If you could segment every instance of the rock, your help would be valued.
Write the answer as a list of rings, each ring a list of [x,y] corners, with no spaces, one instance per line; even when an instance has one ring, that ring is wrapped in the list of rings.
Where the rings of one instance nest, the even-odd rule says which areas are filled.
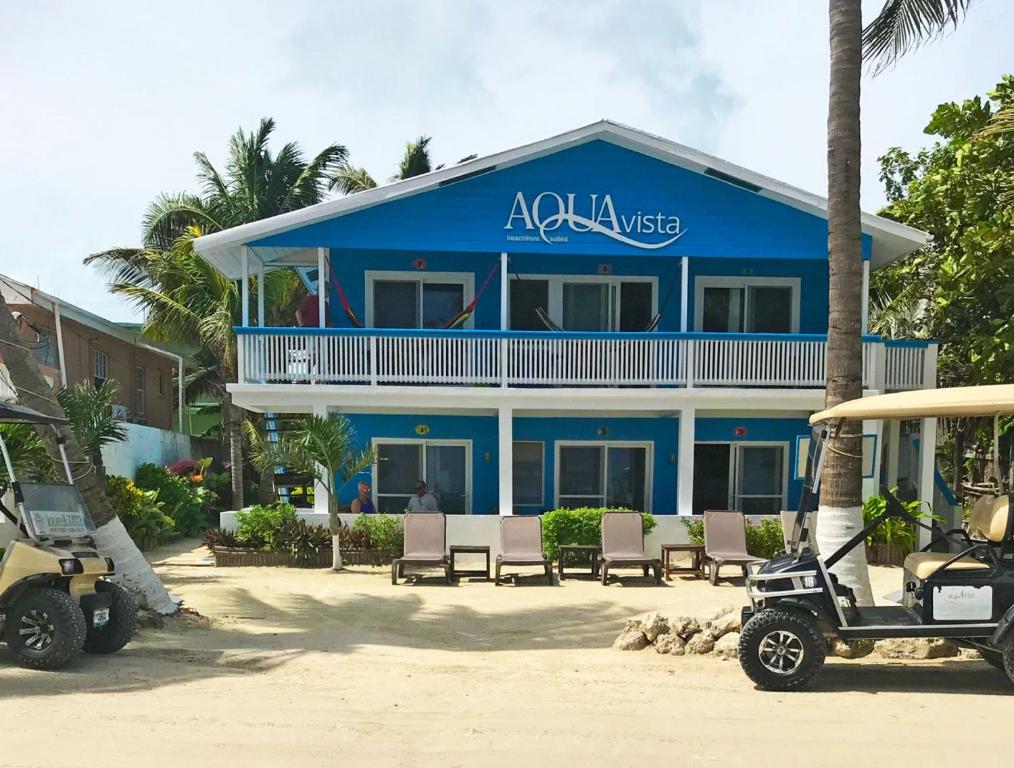
[[[862,658],[871,654],[875,647],[873,640],[865,639],[859,639],[847,640],[837,637],[831,637],[828,642],[828,651],[829,655],[847,659],[855,659]]]
[[[642,630],[650,642],[654,642],[658,636],[667,634],[670,630],[669,621],[666,617],[659,613],[653,613],[642,619]]]
[[[686,641],[678,635],[669,635],[672,639],[672,643],[669,652],[671,655],[680,656],[685,655],[686,651]]]
[[[730,631],[719,638],[714,644],[713,652],[717,657],[731,659],[738,658],[738,651],[740,636],[739,631]]]
[[[680,636],[667,633],[658,636],[655,641],[654,646],[657,653],[662,654],[671,654],[675,640],[683,641],[678,637]]]
[[[613,643],[613,648],[621,651],[642,650],[650,644],[644,632],[636,628],[627,628]]]
[[[931,659],[952,657],[958,655],[959,649],[955,642],[942,638],[892,638],[876,642],[876,650],[882,657],[892,659]]]
[[[630,630],[635,629],[643,631],[644,627],[643,620],[639,619],[631,619],[626,621],[625,626],[625,630]]]
[[[136,626],[139,628],[160,629],[164,627],[164,617],[157,612],[146,609],[139,609],[137,613],[137,621]]]
[[[675,634],[686,640],[694,634],[700,631],[700,625],[696,618],[690,617],[678,617],[674,619],[670,619],[669,626],[670,633]]]
[[[708,630],[703,630],[693,635],[686,643],[685,652],[688,654],[706,654],[711,652],[715,644],[715,638]]]
[[[717,619],[735,611],[738,612],[739,609],[731,605],[730,605],[704,613],[698,618],[701,625],[709,624]]]
[[[737,610],[714,619],[711,623],[709,629],[716,638],[720,638],[732,632],[738,633],[742,629],[741,612]]]

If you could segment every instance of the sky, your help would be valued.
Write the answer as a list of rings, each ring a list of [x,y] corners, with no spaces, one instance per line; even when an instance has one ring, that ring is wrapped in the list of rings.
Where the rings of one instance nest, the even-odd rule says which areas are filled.
[[[133,309],[108,293],[102,273],[81,263],[90,252],[138,244],[144,207],[162,191],[195,190],[193,152],[202,149],[219,166],[236,128],[252,129],[263,115],[276,119],[275,146],[296,140],[309,155],[334,141],[348,146],[352,162],[384,180],[392,175],[408,139],[431,134],[434,161],[451,163],[468,154],[500,151],[606,118],[655,133],[816,193],[826,194],[825,140],[828,64],[826,3],[822,0],[510,0],[285,0],[175,0],[171,3],[139,3],[134,0],[3,0],[0,11],[0,271],[118,322],[139,319]],[[959,29],[903,59],[893,70],[863,80],[862,207],[873,212],[884,203],[876,158],[892,145],[914,150],[933,141],[921,132],[937,104],[984,94],[1014,65],[1014,2],[978,0]],[[864,18],[875,16],[883,0],[865,0]]]

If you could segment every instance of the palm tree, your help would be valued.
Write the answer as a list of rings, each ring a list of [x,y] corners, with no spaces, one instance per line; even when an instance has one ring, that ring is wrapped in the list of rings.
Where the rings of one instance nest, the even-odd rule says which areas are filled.
[[[826,407],[862,396],[861,288],[862,278],[860,190],[860,85],[864,58],[878,73],[925,40],[936,37],[961,17],[972,0],[888,0],[877,17],[863,30],[860,0],[829,0],[830,52],[830,77],[828,127],[828,214],[829,314],[827,346]],[[834,551],[862,527],[862,425],[847,423],[828,450],[821,486],[818,544],[822,552]],[[843,583],[853,588],[859,604],[873,604],[864,548],[861,544],[836,564],[835,571]]]
[[[331,530],[333,543],[333,569],[342,570],[339,541],[341,524],[338,514],[338,493],[343,485],[373,464],[375,455],[373,449],[357,450],[354,446],[354,430],[346,417],[340,416],[331,418],[312,415],[299,419],[277,442],[268,442],[255,433],[248,432],[255,452],[253,459],[257,468],[272,468],[285,466],[293,470],[311,474],[325,489],[328,495],[329,526]],[[342,485],[336,485],[340,477]]]
[[[61,461],[58,439],[62,438],[68,460],[75,474],[75,483],[97,527],[94,537],[97,548],[116,562],[116,581],[139,593],[149,608],[164,614],[173,614],[177,607],[157,576],[131,539],[105,494],[104,481],[70,427],[65,425],[54,430],[48,427],[36,429],[50,460]],[[16,323],[7,305],[0,295],[0,336],[3,358],[20,403],[45,414],[64,418],[65,413],[58,400],[52,396],[52,390],[40,372],[32,354],[21,342]]]
[[[101,452],[102,446],[116,442],[121,442],[126,439],[127,433],[122,421],[114,417],[112,408],[118,402],[119,386],[113,379],[107,379],[97,389],[91,381],[81,382],[58,392],[57,398],[81,447],[88,455],[99,474],[104,476],[104,468]]]
[[[232,328],[243,323],[240,291],[236,283],[226,279],[193,250],[193,240],[203,235],[319,203],[336,183],[336,173],[347,165],[348,153],[344,146],[332,143],[308,161],[297,144],[288,143],[274,156],[267,147],[275,122],[264,117],[256,130],[247,135],[242,129],[232,136],[224,174],[220,173],[202,151],[195,154],[202,191],[199,195],[188,193],[163,194],[150,204],[143,220],[143,248],[116,248],[89,256],[84,263],[101,265],[110,276],[112,292],[122,295],[146,312],[143,334],[154,340],[198,344],[200,368],[188,377],[189,394],[210,393],[221,399],[224,426],[229,442],[234,508],[243,507],[242,412],[233,406],[225,385],[236,380],[236,340]],[[267,318],[290,318],[302,295],[297,276],[291,270],[275,270],[265,275],[265,306]]]
[[[412,141],[407,142],[403,155],[399,163],[397,173],[391,177],[389,181],[398,181],[410,178],[444,168],[443,164],[433,166],[429,148],[432,137],[423,135]],[[335,174],[333,188],[345,195],[353,194],[376,187],[377,183],[373,177],[366,169],[346,165]],[[474,153],[459,160],[457,165],[475,158]]]

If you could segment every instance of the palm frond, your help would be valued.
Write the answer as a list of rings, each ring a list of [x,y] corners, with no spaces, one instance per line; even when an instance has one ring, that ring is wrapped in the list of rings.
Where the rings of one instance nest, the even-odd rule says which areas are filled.
[[[101,446],[111,443],[124,441],[128,435],[122,422],[113,417],[112,408],[118,402],[119,386],[110,378],[97,387],[89,380],[61,390],[57,393],[57,398],[69,422],[71,430],[77,440],[93,460],[100,459]]]
[[[950,27],[956,27],[974,0],[887,0],[880,12],[862,31],[863,59],[872,69],[875,74],[895,64],[899,58],[926,42],[940,37]]]
[[[347,163],[348,151],[344,145],[332,144],[326,148],[304,166],[296,179],[288,186],[288,190],[280,206],[282,211],[293,210],[318,203],[323,199],[323,194],[329,186],[334,172]]]
[[[399,164],[398,171],[391,181],[406,179],[431,172],[432,166],[428,148],[433,137],[423,135],[417,139],[406,144],[405,152]]]
[[[82,262],[86,265],[95,265],[108,277],[111,283],[126,283],[150,287],[154,287],[149,269],[154,254],[150,250],[142,248],[114,248],[104,251],[94,253],[86,257]]]
[[[329,184],[329,189],[336,191],[343,195],[352,195],[376,187],[377,183],[365,168],[357,168],[345,165],[332,174]]]
[[[223,228],[218,220],[200,198],[187,193],[161,194],[149,205],[144,215],[142,225],[142,239],[146,247],[161,250],[168,249],[195,224],[205,230],[216,231]]]

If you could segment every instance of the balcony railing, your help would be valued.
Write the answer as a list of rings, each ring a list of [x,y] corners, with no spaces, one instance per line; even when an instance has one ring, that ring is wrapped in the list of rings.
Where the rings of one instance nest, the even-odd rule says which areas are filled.
[[[824,388],[826,337],[817,334],[608,333],[452,330],[238,328],[240,383],[360,384],[532,386]],[[927,364],[930,342],[886,342],[877,337],[863,337],[864,389],[915,389],[927,386]]]

